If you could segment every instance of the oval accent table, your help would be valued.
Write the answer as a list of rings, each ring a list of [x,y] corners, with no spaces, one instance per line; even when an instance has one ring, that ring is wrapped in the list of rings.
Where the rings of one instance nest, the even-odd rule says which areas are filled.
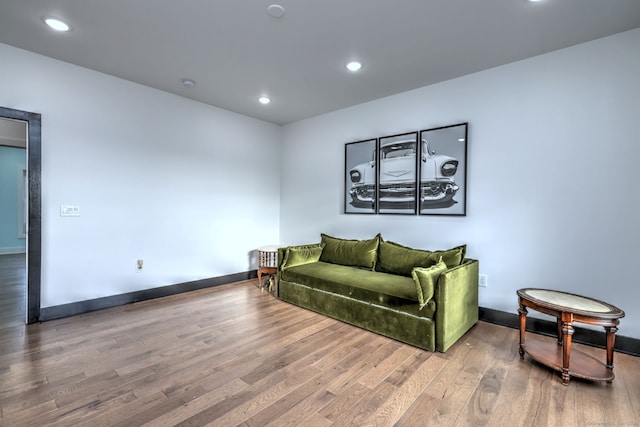
[[[519,298],[520,341],[519,348],[520,359],[524,359],[525,353],[540,363],[562,373],[562,381],[564,385],[568,385],[571,376],[593,381],[603,381],[612,382],[614,378],[613,367],[613,360],[615,337],[620,318],[625,316],[624,311],[608,303],[575,294],[545,289],[527,288],[516,291]],[[592,325],[603,326],[606,332],[606,365],[593,357],[577,350],[571,351],[572,336],[574,332],[573,322],[577,322]],[[557,318],[557,344],[546,341],[531,339],[525,343],[526,322],[527,308],[553,316]]]

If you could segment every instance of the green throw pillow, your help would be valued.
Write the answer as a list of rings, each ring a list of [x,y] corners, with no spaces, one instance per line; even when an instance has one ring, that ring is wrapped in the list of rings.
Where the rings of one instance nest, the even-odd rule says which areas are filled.
[[[319,261],[348,266],[354,266],[372,270],[374,269],[377,259],[377,254],[380,237],[380,233],[372,239],[366,240],[350,240],[333,237],[325,234],[321,234],[321,242],[325,245]]]
[[[418,300],[420,308],[421,309],[432,299],[435,291],[435,285],[437,282],[440,275],[447,270],[447,265],[440,259],[438,263],[430,267],[417,267],[412,270],[412,277],[416,286],[418,296]]]
[[[321,254],[323,250],[324,244],[317,244],[313,245],[295,246],[286,249],[281,267],[282,270],[295,266],[319,261]]]

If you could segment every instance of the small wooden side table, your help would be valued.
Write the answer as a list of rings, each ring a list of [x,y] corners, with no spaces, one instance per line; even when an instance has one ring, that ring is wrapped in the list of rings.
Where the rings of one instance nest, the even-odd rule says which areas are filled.
[[[263,287],[262,278],[263,274],[273,275],[277,275],[278,259],[277,260],[278,250],[279,246],[264,246],[258,248],[258,271],[257,269],[258,284],[261,289]],[[276,290],[271,290],[269,291],[275,292]]]
[[[617,307],[601,301],[579,295],[557,291],[544,289],[527,288],[518,290],[519,304],[520,335],[519,352],[521,360],[525,353],[540,363],[562,373],[562,383],[567,386],[572,376],[593,381],[603,381],[612,382],[614,378],[613,367],[613,360],[615,336],[620,318],[624,317],[625,313]],[[574,332],[573,322],[577,322],[594,325],[603,326],[606,332],[606,365],[596,359],[577,350],[571,351],[572,336]],[[551,315],[557,318],[557,345],[544,341],[532,339],[525,344],[525,338],[527,307],[537,311]]]

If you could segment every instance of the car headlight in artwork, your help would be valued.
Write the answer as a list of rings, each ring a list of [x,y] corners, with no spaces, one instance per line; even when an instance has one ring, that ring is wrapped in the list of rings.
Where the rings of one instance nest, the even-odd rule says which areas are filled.
[[[456,171],[457,173],[458,161],[456,160],[449,160],[442,164],[441,168],[441,172],[443,176],[449,177],[455,175]]]
[[[357,170],[353,170],[351,171],[350,172],[350,177],[352,182],[356,183],[360,181],[362,177],[360,172]]]

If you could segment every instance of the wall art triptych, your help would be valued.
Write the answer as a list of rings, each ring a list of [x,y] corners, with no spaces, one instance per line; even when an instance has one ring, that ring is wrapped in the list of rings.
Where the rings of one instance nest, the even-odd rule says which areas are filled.
[[[468,122],[453,125],[354,142],[345,144],[345,213],[356,214],[454,215],[466,216],[466,191]]]

